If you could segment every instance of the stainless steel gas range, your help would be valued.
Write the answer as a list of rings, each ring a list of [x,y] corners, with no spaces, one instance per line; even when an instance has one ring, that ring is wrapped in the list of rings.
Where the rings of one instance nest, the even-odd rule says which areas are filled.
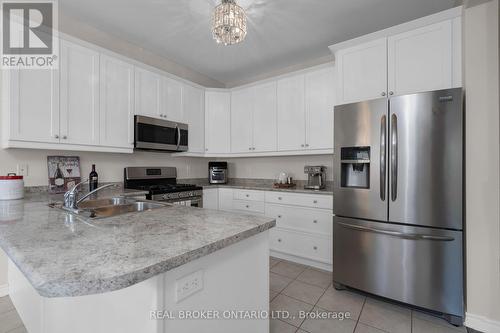
[[[177,172],[175,167],[128,167],[124,169],[124,187],[127,189],[132,189],[148,191],[146,199],[150,200],[166,202],[180,205],[196,207],[202,207],[202,198],[203,192],[201,187],[191,184],[177,184]]]

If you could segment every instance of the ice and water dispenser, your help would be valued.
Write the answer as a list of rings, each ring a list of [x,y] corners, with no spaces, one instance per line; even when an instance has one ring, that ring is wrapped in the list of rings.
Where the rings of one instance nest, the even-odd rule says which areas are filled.
[[[370,189],[370,147],[343,147],[341,150],[341,187],[366,189]]]

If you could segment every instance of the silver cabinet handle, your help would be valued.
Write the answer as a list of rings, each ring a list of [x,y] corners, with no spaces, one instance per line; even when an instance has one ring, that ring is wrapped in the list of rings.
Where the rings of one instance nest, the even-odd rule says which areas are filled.
[[[315,205],[318,201],[317,200],[313,200],[313,202]]]
[[[281,218],[282,216],[283,215],[278,215],[278,218]]]
[[[278,200],[282,200],[282,197],[278,197]]]
[[[391,91],[390,90],[389,95],[393,96],[391,95],[394,95],[394,93],[395,92]]]
[[[382,92],[381,95],[382,96],[386,96],[386,92]]]
[[[246,194],[246,197],[249,197],[249,194]]]
[[[313,220],[313,223],[317,224],[318,221],[317,220]]]
[[[380,136],[380,197],[382,201],[385,201],[386,191],[386,115],[383,115],[381,119]]]
[[[396,114],[392,114],[391,119],[391,177],[391,200],[394,202],[397,198],[397,188],[398,166],[398,143],[397,122],[397,118]]]
[[[440,236],[420,234],[406,233],[388,230],[379,229],[373,228],[354,225],[349,224],[340,222],[338,222],[339,225],[345,228],[351,229],[364,232],[368,232],[386,235],[392,236],[400,238],[415,240],[423,240],[446,241],[452,241],[456,239],[454,237],[444,236]]]
[[[309,144],[305,144],[305,147],[309,147]]]
[[[278,238],[278,242],[281,242],[283,240],[279,239]]]
[[[316,250],[318,249],[317,246],[313,246],[313,249]]]
[[[249,208],[249,205],[246,205],[246,208]]]
[[[205,148],[205,151],[208,151],[208,148]]]
[[[67,139],[67,136],[65,135],[61,138],[66,139]]]
[[[55,134],[57,135],[54,135],[54,138],[59,139],[59,135]]]
[[[305,147],[305,145],[303,144],[301,144],[301,147]]]

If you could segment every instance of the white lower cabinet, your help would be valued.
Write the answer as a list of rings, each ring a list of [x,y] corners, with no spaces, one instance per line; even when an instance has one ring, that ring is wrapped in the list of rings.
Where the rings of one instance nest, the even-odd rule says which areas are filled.
[[[300,231],[317,234],[328,236],[332,236],[332,212],[328,210],[309,209],[302,207],[279,205],[267,203],[266,202],[265,211],[266,216],[275,218],[277,223],[277,228],[293,229]]]
[[[301,193],[293,193],[277,191],[270,191],[250,190],[220,187],[213,189],[204,189],[204,208],[214,209],[249,214],[263,215],[276,219],[276,227],[270,230],[270,245],[271,255],[322,269],[331,270],[332,266],[332,245],[333,215],[332,211],[333,197],[329,195]]]
[[[206,189],[207,188],[203,189],[203,208],[210,209],[218,210],[219,209],[218,200],[218,188],[210,188]]]
[[[325,236],[319,236],[297,231],[278,228],[273,228],[270,233],[270,246],[271,250],[288,255],[286,259],[293,260],[293,257],[297,257],[301,259],[311,260],[313,262],[309,262],[302,260],[298,260],[302,263],[305,263],[322,268],[326,268],[332,264],[332,238]],[[321,263],[319,265],[315,263]]]
[[[260,214],[264,214],[264,202],[255,201],[239,200],[234,200],[233,203],[233,210],[236,211],[240,211],[249,213]]]

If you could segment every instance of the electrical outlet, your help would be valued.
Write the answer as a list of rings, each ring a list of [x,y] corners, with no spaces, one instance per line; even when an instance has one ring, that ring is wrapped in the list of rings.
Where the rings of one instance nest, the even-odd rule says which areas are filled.
[[[28,176],[28,165],[26,164],[18,164],[17,167],[17,175],[23,176],[26,177]]]
[[[176,280],[176,301],[179,302],[197,292],[203,289],[203,270],[199,270],[191,274],[180,279]]]

